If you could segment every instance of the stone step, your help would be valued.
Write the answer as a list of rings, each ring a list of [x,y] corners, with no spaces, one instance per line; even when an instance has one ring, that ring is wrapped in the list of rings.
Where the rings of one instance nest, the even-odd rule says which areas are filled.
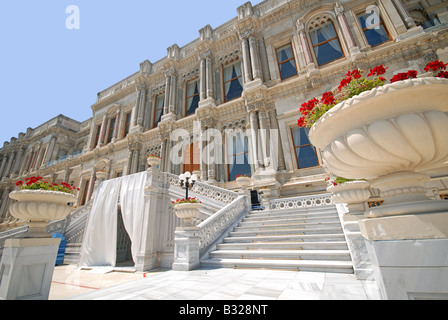
[[[272,229],[264,228],[260,230],[250,231],[233,231],[229,233],[229,237],[238,237],[251,236],[253,237],[267,235],[294,235],[317,234],[340,233],[342,233],[342,229],[339,225],[338,227],[328,227],[304,228],[306,227],[300,228],[292,228]]]
[[[332,260],[351,261],[350,255],[348,250],[286,250],[264,249],[258,250],[218,250],[210,253],[210,259],[267,259],[294,260]]]
[[[325,227],[340,227],[340,222],[338,221],[314,222],[313,223],[299,222],[286,223],[275,221],[264,221],[266,222],[252,223],[240,223],[236,228],[235,226],[234,231],[252,231],[265,229],[269,229],[274,230],[274,229],[295,228],[305,228],[307,229]]]
[[[260,210],[255,210],[250,212],[249,214],[254,215],[276,214],[285,214],[292,213],[297,214],[310,213],[318,213],[333,212],[337,212],[336,207],[331,205],[329,206],[319,206],[313,207],[293,208],[281,210],[272,210],[268,209],[259,211]]]
[[[276,235],[250,236],[233,236],[224,238],[224,243],[257,243],[269,241],[269,242],[273,241],[274,242],[278,241],[313,242],[338,241],[345,241],[345,237],[343,233],[334,233],[332,234],[315,234],[293,235]]]
[[[271,249],[298,250],[346,250],[348,249],[347,245],[345,241],[333,241],[313,242],[283,241],[267,241],[265,242],[255,242],[253,243],[245,242],[223,243],[216,246],[218,250],[248,250]]]
[[[282,212],[274,213],[270,212],[264,213],[256,213],[250,212],[244,219],[244,221],[255,220],[278,219],[292,219],[290,218],[296,219],[301,218],[305,219],[318,218],[338,218],[338,215],[336,211],[331,212],[330,211],[326,212],[314,212],[310,213],[302,212]]]
[[[354,273],[351,261],[339,261],[317,260],[277,260],[255,259],[205,259],[201,261],[203,266],[233,268],[251,268],[276,269],[302,271],[323,272],[341,273],[350,274]]]

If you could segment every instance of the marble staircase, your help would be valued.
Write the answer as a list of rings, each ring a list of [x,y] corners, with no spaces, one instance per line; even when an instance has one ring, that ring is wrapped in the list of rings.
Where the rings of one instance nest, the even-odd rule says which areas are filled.
[[[342,273],[353,274],[353,266],[350,254],[336,209],[334,205],[280,210],[251,211],[246,216],[221,243],[216,246],[216,250],[210,252],[209,256],[201,261],[202,266],[210,266],[234,268],[255,268]]]

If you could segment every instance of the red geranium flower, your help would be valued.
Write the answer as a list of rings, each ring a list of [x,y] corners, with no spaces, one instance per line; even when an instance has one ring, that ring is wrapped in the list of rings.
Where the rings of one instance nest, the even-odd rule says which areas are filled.
[[[428,72],[429,71],[437,72],[441,70],[445,70],[448,63],[446,64],[445,64],[441,61],[436,60],[436,61],[431,62],[426,65],[424,69],[424,71]]]
[[[383,65],[381,65],[369,70],[371,71],[370,72],[367,76],[369,77],[372,76],[379,76],[385,73],[388,68],[386,67],[385,69]]]

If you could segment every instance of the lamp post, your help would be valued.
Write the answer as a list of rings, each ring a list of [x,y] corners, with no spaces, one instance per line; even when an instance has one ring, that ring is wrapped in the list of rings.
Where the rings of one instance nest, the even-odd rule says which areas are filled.
[[[183,189],[184,185],[186,190],[186,195],[185,199],[188,199],[188,191],[190,187],[191,189],[197,180],[197,176],[196,174],[190,175],[192,174],[188,171],[179,176],[180,184],[180,185]]]

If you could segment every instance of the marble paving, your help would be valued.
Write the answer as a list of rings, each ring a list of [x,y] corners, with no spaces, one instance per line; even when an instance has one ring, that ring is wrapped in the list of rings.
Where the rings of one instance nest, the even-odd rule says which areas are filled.
[[[377,300],[381,299],[376,283],[368,280],[357,280],[354,275],[348,274],[285,271],[269,270],[211,268],[203,268],[189,272],[175,271],[168,271],[149,274],[143,278],[105,288],[101,288],[90,292],[66,298],[68,300]]]

